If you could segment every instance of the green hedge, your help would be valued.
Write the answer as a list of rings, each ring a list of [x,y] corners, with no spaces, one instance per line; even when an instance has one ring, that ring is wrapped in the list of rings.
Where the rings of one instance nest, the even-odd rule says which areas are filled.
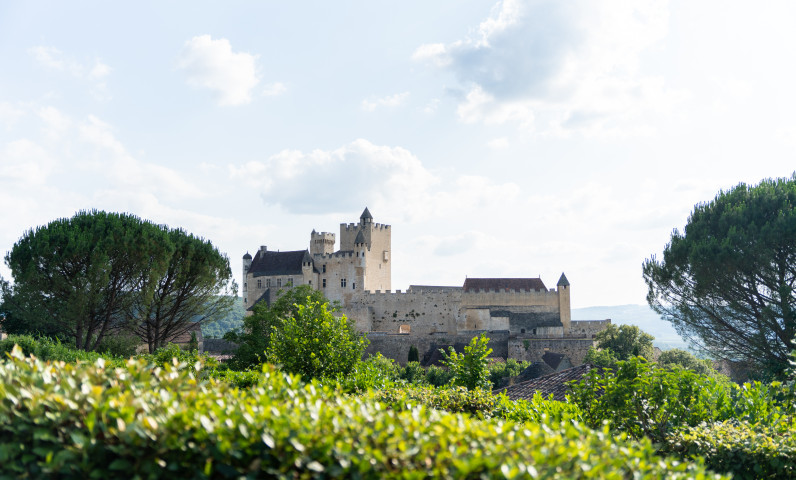
[[[314,382],[306,384],[266,367],[257,386],[242,391],[214,381],[197,381],[192,369],[167,366],[158,368],[132,359],[119,368],[107,368],[101,359],[94,364],[49,363],[24,357],[18,349],[10,359],[0,363],[0,460],[3,476],[13,478],[400,478],[723,478],[706,472],[704,466],[656,457],[649,441],[631,442],[623,435],[614,437],[605,429],[596,432],[578,424],[563,425],[559,430],[540,425],[483,421],[420,407],[398,412],[368,398],[344,397]]]
[[[495,395],[485,390],[468,390],[463,387],[436,388],[428,386],[395,386],[368,393],[368,397],[387,404],[391,409],[402,410],[411,409],[419,405],[454,413],[466,413],[481,418],[497,418],[520,423],[530,422],[534,423],[551,422],[582,422],[581,412],[576,405],[544,398],[538,392],[530,401],[522,400],[511,401],[505,394]]]
[[[752,425],[746,422],[727,421],[711,424],[704,424],[682,430],[675,435],[668,447],[669,451],[688,457],[700,456],[704,458],[707,466],[717,471],[732,473],[735,479],[779,478],[787,479],[796,477],[796,441],[793,428],[783,428],[783,425],[772,426]]]

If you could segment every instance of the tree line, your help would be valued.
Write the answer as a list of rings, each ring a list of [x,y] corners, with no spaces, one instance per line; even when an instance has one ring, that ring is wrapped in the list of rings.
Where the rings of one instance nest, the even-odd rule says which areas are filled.
[[[237,289],[227,257],[208,241],[178,229],[171,229],[129,214],[93,210],[79,212],[72,217],[59,219],[26,232],[4,257],[14,281],[0,280],[2,327],[7,333],[33,333],[67,340],[80,350],[97,350],[107,339],[130,334],[147,345],[151,353],[189,329],[194,322],[212,321],[223,317],[233,308]]]

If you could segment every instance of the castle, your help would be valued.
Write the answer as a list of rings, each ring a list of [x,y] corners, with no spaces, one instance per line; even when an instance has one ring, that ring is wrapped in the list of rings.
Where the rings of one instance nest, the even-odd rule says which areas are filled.
[[[593,335],[606,327],[610,320],[572,321],[570,311],[570,284],[563,272],[555,288],[548,289],[540,278],[467,278],[462,286],[410,286],[406,292],[391,292],[391,226],[374,222],[369,210],[365,208],[358,223],[340,224],[340,249],[335,252],[336,234],[312,230],[309,249],[293,251],[270,251],[262,245],[253,257],[247,252],[243,257],[243,297],[248,316],[255,304],[261,301],[271,304],[280,290],[294,285],[305,284],[322,291],[329,300],[340,302],[342,312],[355,322],[357,329],[367,335],[370,341],[369,353],[379,352],[404,364],[411,346],[417,347],[427,360],[441,347],[453,345],[459,348],[480,332],[487,332],[494,356],[537,362],[555,357],[558,365],[579,365],[593,342]]]

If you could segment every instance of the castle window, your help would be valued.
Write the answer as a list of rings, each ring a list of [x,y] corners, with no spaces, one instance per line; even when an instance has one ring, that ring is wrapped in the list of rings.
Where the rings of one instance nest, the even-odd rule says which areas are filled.
[[[247,283],[244,283],[244,290],[247,290]]]
[[[354,281],[352,284],[352,289],[355,290],[356,288],[356,284]]]
[[[532,332],[535,336],[537,333],[537,331],[535,327],[532,331]]]
[[[324,279],[326,278],[322,279],[322,288],[326,288],[326,279]]]
[[[326,273],[326,264],[323,264],[322,267],[322,273]]]
[[[341,287],[346,287],[346,280],[347,279],[343,278],[341,280]]]
[[[290,278],[288,278],[286,282],[286,287],[292,287],[293,285],[293,280]]]
[[[308,285],[312,286],[310,285],[312,285],[312,281],[310,279],[308,282]]]
[[[278,279],[277,280],[277,288],[281,288],[282,286],[282,279],[280,278]]]
[[[257,281],[257,289],[262,288],[262,281],[263,280],[259,279]]]
[[[247,303],[247,297],[244,297],[244,303]]]
[[[266,279],[266,288],[270,288],[271,286],[271,279]]]

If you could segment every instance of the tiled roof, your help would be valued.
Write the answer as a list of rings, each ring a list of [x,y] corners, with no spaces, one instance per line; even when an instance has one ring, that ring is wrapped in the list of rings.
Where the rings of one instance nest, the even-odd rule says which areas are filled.
[[[526,328],[549,327],[563,326],[558,315],[547,315],[536,312],[515,312],[507,310],[490,309],[490,317],[508,317],[510,325],[519,325]]]
[[[254,307],[261,301],[266,300],[266,304],[270,298],[270,288],[266,288],[264,292],[255,300],[251,303],[251,305],[245,310],[250,311],[254,311]]]
[[[302,263],[312,262],[312,259],[307,250],[291,251],[279,252],[258,250],[253,259],[249,272],[256,276],[289,275],[298,275],[302,274]]]
[[[557,370],[562,361],[566,355],[558,353],[547,351],[542,355],[542,360],[548,365],[555,370]]]
[[[596,368],[600,372],[602,368],[587,364],[575,367],[510,386],[505,388],[494,390],[493,394],[504,393],[512,400],[522,399],[527,400],[531,400],[535,393],[539,392],[542,396],[547,397],[552,393],[554,399],[558,401],[565,401],[565,396],[568,392],[567,382],[580,380],[586,374],[591,370]]]
[[[483,290],[508,291],[516,290],[521,291],[547,291],[546,287],[540,278],[467,278],[464,283],[464,292]]]
[[[570,284],[567,278],[563,272],[557,283],[557,286],[569,286]]]
[[[366,207],[362,214],[361,213],[360,219],[373,219],[373,218],[367,207]]]

